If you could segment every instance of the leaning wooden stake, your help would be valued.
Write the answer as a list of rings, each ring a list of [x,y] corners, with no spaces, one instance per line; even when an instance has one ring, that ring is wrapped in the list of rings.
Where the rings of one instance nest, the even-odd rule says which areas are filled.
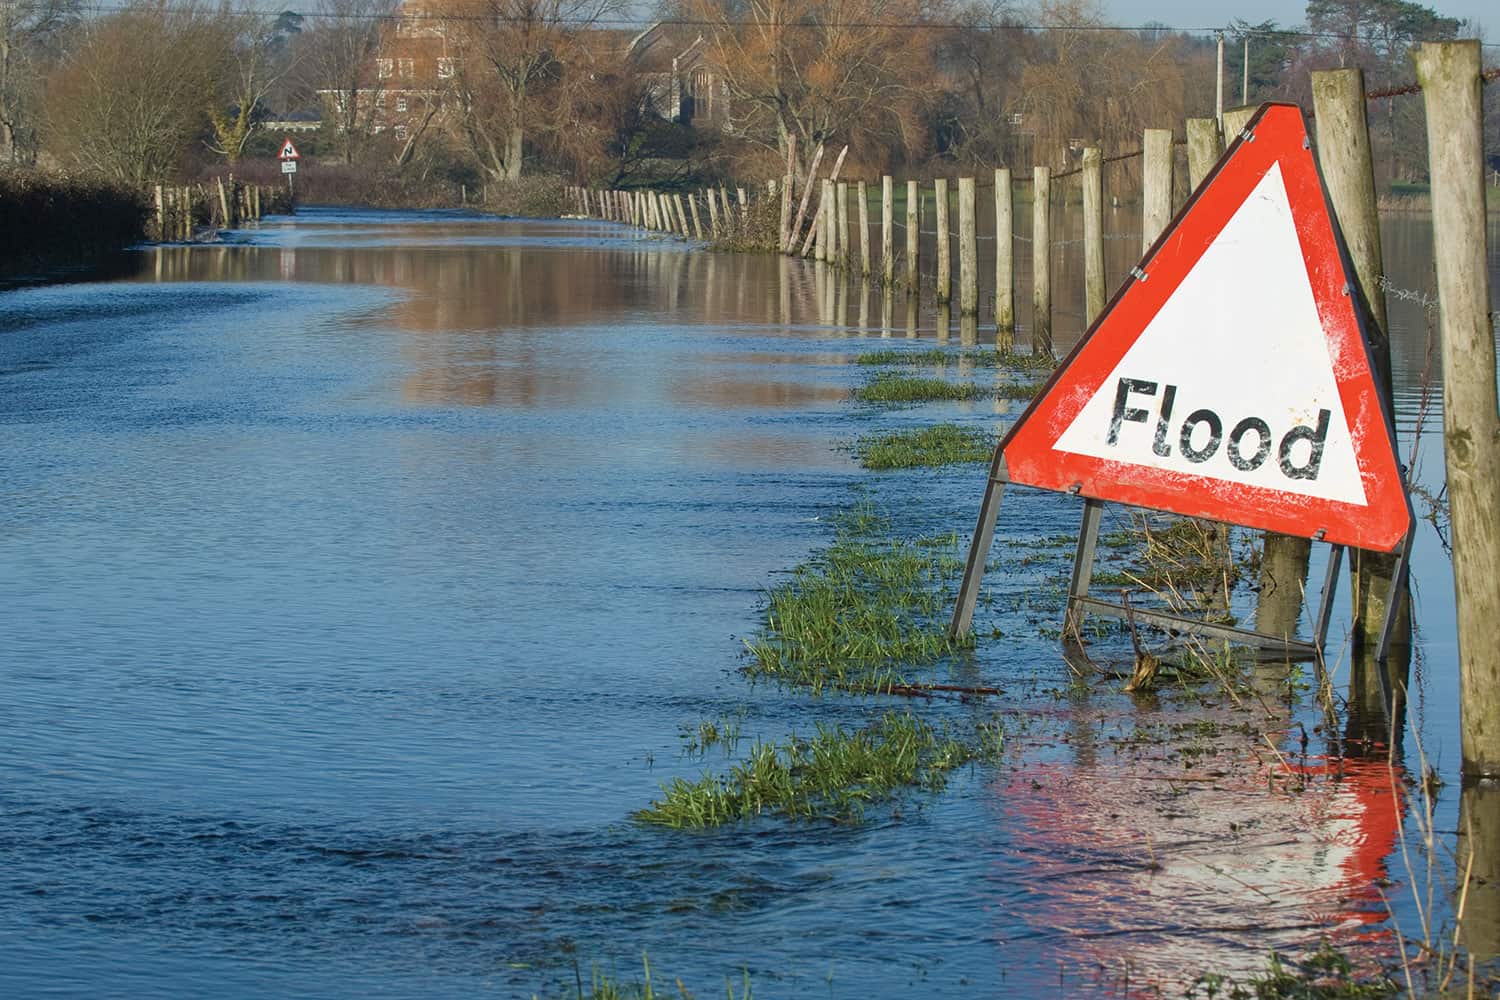
[[[1013,208],[1013,195],[1011,171],[1007,168],[996,168],[995,173],[995,228],[996,238],[995,273],[995,295],[996,349],[1007,354],[1013,349],[1015,324]]]
[[[978,313],[976,193],[975,178],[965,177],[958,180],[960,287],[960,297],[959,311],[961,317],[976,317]]]
[[[1106,299],[1106,285],[1104,268],[1103,233],[1102,150],[1096,147],[1088,147],[1083,152],[1081,173],[1084,241],[1085,283],[1085,326],[1090,326],[1103,310]]]
[[[894,285],[895,264],[894,235],[894,201],[893,178],[889,175],[882,175],[882,283],[887,289]]]
[[[1165,229],[1172,216],[1172,174],[1173,160],[1172,131],[1164,129],[1147,129],[1144,134],[1143,157],[1143,251],[1148,250]]]
[[[1384,295],[1380,284],[1384,271],[1362,72],[1356,69],[1311,73],[1319,165],[1338,226],[1344,238],[1360,291],[1368,305],[1370,350],[1374,378],[1387,400],[1392,399],[1391,355]],[[1378,645],[1387,610],[1387,599],[1397,562],[1394,555],[1351,550],[1353,643],[1373,651]],[[1403,589],[1392,643],[1403,648],[1410,642],[1409,604]]]
[[[1445,458],[1450,511],[1458,632],[1463,773],[1467,778],[1500,777],[1500,646],[1494,634],[1500,617],[1500,407],[1496,389],[1496,357],[1487,264],[1481,53],[1479,41],[1423,43],[1414,58],[1426,110],[1435,258],[1441,329]]]
[[[1052,356],[1053,352],[1050,280],[1050,188],[1051,172],[1048,166],[1035,166],[1033,172],[1033,299],[1032,354]]]
[[[815,151],[804,186],[802,198],[784,248],[784,253],[792,253],[800,237],[804,220],[814,186],[817,169],[824,153],[824,147],[821,143]]]
[[[949,302],[951,297],[951,251],[949,235],[948,181],[945,177],[934,180],[936,240],[936,261],[935,294],[939,305]]]
[[[691,214],[692,224],[695,237],[699,241],[703,240],[703,232],[700,220],[700,216],[698,208],[697,199],[693,194],[689,193],[687,199]]]

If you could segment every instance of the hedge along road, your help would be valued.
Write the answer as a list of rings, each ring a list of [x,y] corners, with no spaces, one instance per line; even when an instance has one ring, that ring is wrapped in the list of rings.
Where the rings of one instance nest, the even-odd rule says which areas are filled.
[[[1077,513],[1072,499],[1022,492],[1008,505],[975,652],[931,677],[1002,688],[1003,697],[912,706],[940,728],[1000,712],[1010,754],[1002,765],[961,768],[938,795],[916,792],[854,824],[763,820],[688,835],[630,821],[672,779],[725,770],[757,740],[865,723],[889,702],[752,686],[737,673],[768,587],[831,541],[836,516],[865,500],[908,537],[968,531],[983,483],[977,466],[868,475],[839,447],[859,435],[943,420],[998,432],[1023,404],[988,396],[892,410],[850,402],[860,352],[902,341],[827,321],[822,273],[801,261],[711,254],[600,224],[311,210],[211,246],[149,249],[121,258],[106,279],[10,291],[0,297],[0,603],[0,845],[12,874],[0,888],[0,988],[173,996],[215,988],[242,995],[562,994],[577,962],[633,977],[644,948],[658,973],[708,992],[744,968],[764,995],[953,996],[1119,988],[1122,958],[1164,983],[1208,969],[1245,974],[1330,932],[1373,962],[1383,957],[1374,876],[1403,880],[1375,811],[1387,773],[1333,782],[1311,747],[1299,795],[1281,794],[1255,717],[1193,698],[1133,708],[1116,681],[1072,685],[1053,636]],[[1457,767],[1451,593],[1442,549],[1425,528],[1415,565],[1424,656],[1419,721],[1431,761]],[[1400,435],[1406,452],[1419,414],[1427,328],[1420,304],[1394,312]],[[1392,281],[1412,289],[1425,278],[1423,221],[1394,221]],[[742,745],[688,756],[681,734],[706,719],[735,719]],[[1007,375],[953,364],[926,373],[985,382]],[[1429,412],[1422,481],[1441,481]],[[1081,274],[1064,271],[1056,299],[1081,302]],[[1281,726],[1317,713],[1295,689]],[[1439,798],[1438,827],[1454,829],[1457,795]],[[1373,849],[1331,851],[1354,826]],[[1077,332],[1059,318],[1060,351]]]

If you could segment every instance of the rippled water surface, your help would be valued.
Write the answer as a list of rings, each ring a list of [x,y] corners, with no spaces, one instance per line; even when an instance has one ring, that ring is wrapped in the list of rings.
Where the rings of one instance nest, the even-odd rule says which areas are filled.
[[[871,477],[840,447],[869,430],[943,418],[1003,430],[1018,405],[986,401],[883,412],[850,403],[857,352],[907,338],[907,315],[798,261],[717,255],[603,224],[309,210],[211,246],[139,250],[97,280],[0,292],[0,990],[9,995],[558,995],[594,965],[630,978],[647,949],[655,969],[705,996],[747,969],[757,996],[938,996],[1130,993],[1140,984],[1259,969],[1269,948],[1300,948],[1331,932],[1374,962],[1391,953],[1381,894],[1402,895],[1389,770],[1325,764],[1318,737],[1307,750],[1219,733],[1186,760],[1179,747],[1201,721],[1194,705],[1142,707],[1071,682],[1051,634],[1070,549],[993,570],[976,654],[951,670],[1007,691],[994,705],[943,701],[919,707],[938,723],[1003,710],[1014,736],[1006,765],[966,769],[940,795],[915,794],[857,826],[758,822],[711,833],[669,833],[631,821],[669,779],[727,766],[723,755],[685,756],[682,732],[702,719],[738,715],[748,741],[868,717],[872,703],[752,686],[736,672],[767,588],[832,537],[832,518],[871,497],[905,533],[968,532],[984,482],[978,466]],[[1425,528],[1417,549],[1418,719],[1430,759],[1452,780],[1458,762],[1451,572],[1434,532]],[[1402,449],[1422,426],[1421,479],[1441,483],[1440,414],[1422,409],[1428,314],[1409,302],[1394,312]],[[1007,499],[998,552],[1076,531],[1076,500],[1022,490]],[[1397,219],[1388,235],[1395,284],[1430,289],[1425,222]],[[947,336],[924,306],[911,332],[921,341]],[[1457,794],[1439,800],[1439,825],[1454,830]],[[1082,298],[1068,269],[1058,297]],[[1295,697],[1286,724],[1313,717]]]

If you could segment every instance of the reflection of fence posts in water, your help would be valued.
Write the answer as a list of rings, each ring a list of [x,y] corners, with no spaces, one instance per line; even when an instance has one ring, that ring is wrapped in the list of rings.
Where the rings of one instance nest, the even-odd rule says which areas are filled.
[[[1455,857],[1459,876],[1453,910],[1462,912],[1458,925],[1458,940],[1476,961],[1488,961],[1500,955],[1500,786],[1492,781],[1467,782],[1460,792]]]
[[[1495,622],[1500,622],[1500,425],[1496,386],[1496,360],[1487,267],[1482,88],[1478,41],[1421,44],[1414,60],[1425,103],[1444,386],[1444,442],[1450,509],[1459,652],[1463,773],[1468,778],[1500,778],[1500,644],[1494,641]]]

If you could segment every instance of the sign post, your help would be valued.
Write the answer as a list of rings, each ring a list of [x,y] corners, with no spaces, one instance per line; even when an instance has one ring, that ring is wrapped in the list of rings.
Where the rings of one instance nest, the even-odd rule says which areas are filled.
[[[300,155],[290,137],[285,137],[278,158],[281,162],[281,169],[287,180],[289,197],[294,197],[293,176],[297,173]]]
[[[1413,522],[1388,405],[1373,376],[1366,333],[1345,250],[1329,209],[1301,113],[1295,105],[1264,105],[997,447],[952,625],[954,632],[968,631],[1005,484],[1014,482],[1081,496],[1087,500],[1069,597],[1067,624],[1073,631],[1088,611],[1304,654],[1315,652],[1309,644],[1101,601],[1088,595],[1100,508],[1107,500],[1335,544],[1335,562],[1345,546],[1398,553],[1403,578]],[[1317,621],[1315,646],[1322,647],[1335,577],[1330,573]]]

